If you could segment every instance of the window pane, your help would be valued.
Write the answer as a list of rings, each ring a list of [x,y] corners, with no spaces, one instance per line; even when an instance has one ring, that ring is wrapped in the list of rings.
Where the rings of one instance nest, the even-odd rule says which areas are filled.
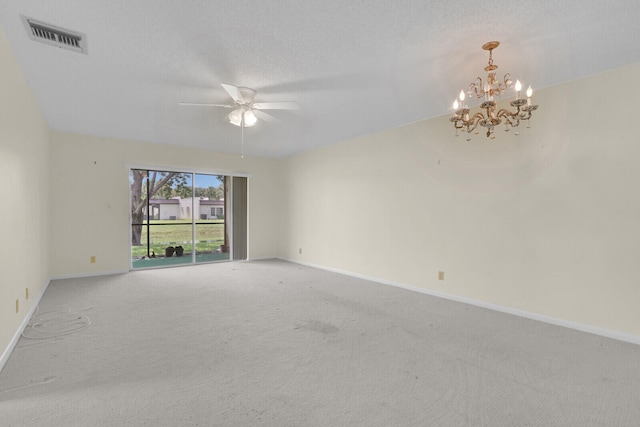
[[[175,220],[174,224],[164,225],[160,224],[150,226],[150,245],[155,250],[157,258],[162,265],[186,264],[192,262],[191,256],[192,250],[191,240],[192,238],[191,232],[192,228],[190,221],[182,220]]]
[[[208,262],[229,259],[228,242],[225,244],[225,195],[224,176],[201,174],[195,174],[195,188],[194,192],[195,200],[194,209],[197,209],[196,228],[196,262]]]
[[[229,252],[224,246],[224,220],[219,220],[201,220],[196,225],[196,262],[205,262],[223,260],[229,260]]]

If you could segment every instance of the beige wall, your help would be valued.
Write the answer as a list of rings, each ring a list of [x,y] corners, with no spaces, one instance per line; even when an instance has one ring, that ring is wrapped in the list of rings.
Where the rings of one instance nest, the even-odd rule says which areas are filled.
[[[53,277],[103,273],[128,270],[130,261],[129,212],[129,166],[141,166],[162,169],[218,173],[249,173],[249,259],[273,257],[276,253],[276,240],[278,236],[278,192],[275,171],[275,160],[249,157],[242,158],[237,154],[222,154],[204,150],[189,149],[157,144],[111,139],[52,131],[51,182],[54,201],[50,213],[53,224],[51,257]],[[90,264],[90,256],[96,256],[96,264]]]
[[[0,235],[2,239],[0,246],[0,356],[5,351],[37,298],[48,283],[49,273],[49,215],[45,208],[49,203],[48,179],[49,173],[49,151],[48,128],[2,30],[0,30],[0,62],[1,66],[0,81],[0,172],[2,176],[2,190],[0,194]],[[30,298],[26,299],[25,288],[29,288]],[[19,310],[16,314],[16,300],[19,300]]]
[[[638,131],[632,116],[640,95],[640,86],[631,84],[640,74],[640,63],[543,91],[533,95],[540,106],[530,129],[521,129],[518,138],[501,131],[493,142],[478,134],[471,143],[456,137],[448,117],[436,118],[282,159],[284,220],[280,254],[284,258],[543,315],[640,336],[640,292],[637,255],[640,251],[640,180]],[[439,271],[445,271],[445,281],[437,280]]]

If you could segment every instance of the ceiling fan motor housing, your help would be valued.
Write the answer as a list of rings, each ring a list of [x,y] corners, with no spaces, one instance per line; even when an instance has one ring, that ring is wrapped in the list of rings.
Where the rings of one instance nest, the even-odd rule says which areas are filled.
[[[256,91],[250,88],[242,87],[237,87],[240,92],[243,98],[243,104],[246,105],[250,105],[254,102],[255,94],[256,96]]]

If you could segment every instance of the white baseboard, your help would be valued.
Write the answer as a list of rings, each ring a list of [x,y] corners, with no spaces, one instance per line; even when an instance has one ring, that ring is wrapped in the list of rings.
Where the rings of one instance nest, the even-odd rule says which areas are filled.
[[[640,345],[640,336],[625,333],[618,331],[602,328],[595,326],[552,317],[536,313],[476,300],[459,296],[426,289],[387,280],[314,264],[278,257],[278,259],[289,262],[349,276],[409,290],[445,299],[463,303],[500,312],[559,326],[568,328],[604,337]]]
[[[278,259],[285,260],[281,258],[267,257],[259,257],[257,258],[249,258],[246,260],[244,260],[249,262],[258,261],[266,261],[276,259]]]
[[[18,342],[24,330],[27,326],[30,320],[34,314],[51,281],[52,280],[48,280],[42,290],[33,302],[29,311],[25,316],[18,329],[11,340],[0,358],[0,372],[7,362],[11,354]]]
[[[71,279],[80,278],[92,277],[112,275],[125,274],[129,273],[129,270],[113,270],[111,271],[93,272],[85,273],[73,274],[54,276],[50,279],[53,280]]]

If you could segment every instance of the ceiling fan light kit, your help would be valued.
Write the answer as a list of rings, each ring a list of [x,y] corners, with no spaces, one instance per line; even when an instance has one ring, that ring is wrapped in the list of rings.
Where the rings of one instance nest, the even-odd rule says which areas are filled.
[[[529,122],[533,112],[539,107],[531,102],[533,91],[530,85],[526,92],[526,99],[520,97],[522,86],[519,80],[513,83],[509,73],[505,74],[502,81],[497,80],[495,70],[499,67],[493,63],[492,51],[500,45],[499,41],[491,41],[483,44],[482,49],[489,51],[489,64],[483,69],[488,73],[484,85],[481,77],[477,77],[475,81],[470,84],[468,92],[469,97],[484,98],[480,106],[481,111],[471,114],[470,109],[465,102],[465,90],[460,91],[459,98],[454,101],[453,105],[454,113],[450,120],[454,125],[457,137],[459,130],[468,132],[467,141],[471,140],[470,134],[473,132],[479,134],[478,125],[486,128],[486,138],[495,139],[494,127],[504,123],[506,133],[512,127],[517,128],[522,120]],[[497,104],[493,97],[499,97],[514,85],[516,98],[510,104],[515,110],[504,108],[497,110]],[[517,129],[515,135],[519,134]]]
[[[240,106],[229,113],[228,118],[230,123],[237,126],[249,127],[254,126],[257,122],[257,118],[250,107],[244,106]]]

